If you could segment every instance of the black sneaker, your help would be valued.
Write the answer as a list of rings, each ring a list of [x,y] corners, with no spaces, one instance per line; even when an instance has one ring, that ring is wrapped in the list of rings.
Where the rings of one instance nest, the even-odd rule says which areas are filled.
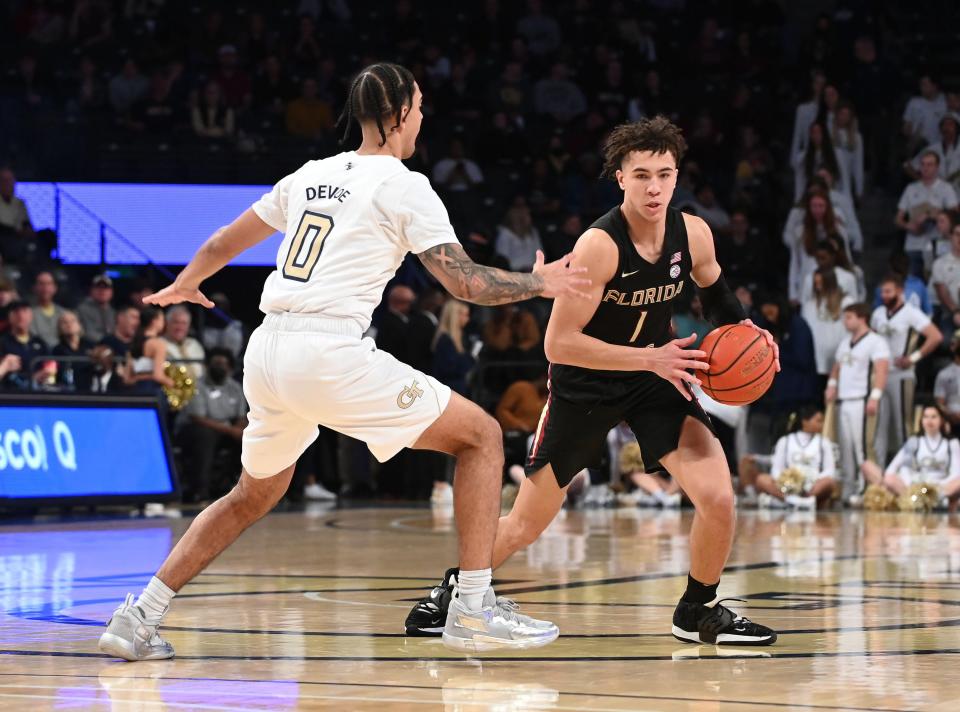
[[[764,626],[755,623],[735,613],[721,604],[725,601],[730,600],[745,602],[741,599],[717,599],[706,604],[698,604],[680,601],[675,609],[672,631],[674,637],[685,642],[722,645],[757,646],[773,644],[777,639],[776,632]]]
[[[417,603],[408,615],[405,622],[405,631],[407,636],[430,637],[440,637],[444,630],[449,605],[459,572],[459,568],[452,568],[447,570],[440,584],[432,589],[429,595]]]

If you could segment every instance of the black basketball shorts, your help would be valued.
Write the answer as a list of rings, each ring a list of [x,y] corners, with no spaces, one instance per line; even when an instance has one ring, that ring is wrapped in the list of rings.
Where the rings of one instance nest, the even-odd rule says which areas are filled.
[[[608,433],[621,422],[626,422],[637,438],[647,471],[661,469],[659,462],[662,457],[677,449],[683,424],[688,416],[700,421],[715,435],[715,431],[709,417],[695,398],[688,402],[671,383],[652,373],[639,373],[616,397],[599,398],[592,402],[579,398],[573,401],[552,388],[541,418],[525,467],[526,474],[530,475],[551,464],[559,485],[564,488],[580,470],[590,467],[598,467],[604,455]],[[605,383],[602,392],[610,392],[609,383]]]

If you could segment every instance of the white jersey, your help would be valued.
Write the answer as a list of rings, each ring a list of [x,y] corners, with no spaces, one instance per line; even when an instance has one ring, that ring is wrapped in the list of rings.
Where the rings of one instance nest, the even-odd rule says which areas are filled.
[[[797,431],[786,435],[780,438],[775,445],[770,474],[776,479],[786,470],[792,468],[800,470],[809,483],[824,477],[835,477],[835,461],[832,443],[826,441],[822,434],[812,434]]]
[[[866,399],[870,394],[874,363],[880,360],[889,360],[891,355],[885,339],[870,330],[854,343],[849,335],[843,340],[838,348],[836,360],[839,364],[838,388],[838,400]]]
[[[902,356],[908,356],[916,350],[920,334],[931,322],[929,317],[916,307],[906,302],[890,313],[885,306],[876,307],[871,318],[871,328],[887,341],[892,359]],[[891,361],[889,374],[891,378],[914,377],[914,368],[912,364],[906,369],[899,368]]]
[[[934,387],[934,396],[938,399],[943,399],[947,410],[955,413],[960,411],[960,366],[955,362],[940,370],[936,377]]]
[[[900,475],[908,482],[917,482],[934,483],[960,477],[960,444],[957,440],[944,438],[938,434],[933,438],[929,438],[925,435],[910,437],[887,468],[888,472]]]
[[[441,244],[458,242],[445,208],[425,176],[408,170],[396,157],[380,155],[359,155],[355,152],[347,152],[326,159],[309,162],[280,182],[251,207],[265,223],[286,234],[277,254],[277,267],[264,284],[260,308],[265,313],[302,313],[354,323],[362,333],[369,327],[374,308],[380,303],[384,287],[393,276],[408,252],[419,253]]]

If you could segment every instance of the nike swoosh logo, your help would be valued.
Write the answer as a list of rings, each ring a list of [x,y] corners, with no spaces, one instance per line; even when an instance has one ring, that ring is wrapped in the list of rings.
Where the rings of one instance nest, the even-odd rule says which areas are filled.
[[[635,274],[639,272],[639,270],[635,270],[637,271],[621,273],[621,278],[626,278]]]

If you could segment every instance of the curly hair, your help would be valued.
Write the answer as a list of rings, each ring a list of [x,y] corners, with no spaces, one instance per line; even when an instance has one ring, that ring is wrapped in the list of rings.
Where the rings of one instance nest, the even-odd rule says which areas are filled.
[[[687,147],[680,128],[661,114],[651,118],[646,118],[639,121],[619,125],[613,129],[606,139],[603,146],[604,166],[602,176],[615,179],[616,171],[620,169],[624,158],[633,151],[648,151],[656,154],[671,153],[678,165]]]

